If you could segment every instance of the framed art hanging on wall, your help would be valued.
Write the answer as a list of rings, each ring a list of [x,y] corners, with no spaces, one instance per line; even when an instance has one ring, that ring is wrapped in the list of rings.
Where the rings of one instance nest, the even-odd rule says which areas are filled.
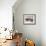
[[[29,25],[35,25],[36,23],[36,14],[24,14],[23,19],[23,23]]]

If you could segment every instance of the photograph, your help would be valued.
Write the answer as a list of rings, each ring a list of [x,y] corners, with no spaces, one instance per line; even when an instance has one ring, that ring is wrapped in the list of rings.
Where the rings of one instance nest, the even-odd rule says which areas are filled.
[[[23,18],[24,24],[28,24],[27,25],[31,24],[32,25],[36,24],[36,14],[24,14]]]

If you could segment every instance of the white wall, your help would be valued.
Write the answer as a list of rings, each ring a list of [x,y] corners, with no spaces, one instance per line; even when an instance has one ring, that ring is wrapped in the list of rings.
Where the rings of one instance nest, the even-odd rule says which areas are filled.
[[[42,0],[41,3],[41,34],[42,42],[42,46],[46,46],[46,0]]]
[[[0,27],[6,27],[10,29],[12,28],[12,7],[16,1],[17,0],[0,0]]]
[[[37,46],[41,46],[41,29],[40,22],[41,14],[40,16],[41,6],[41,1],[39,0],[23,0],[23,3],[22,1],[21,5],[18,6],[16,10],[15,9],[14,7],[15,13],[14,11],[15,21],[15,28],[20,32],[22,32],[25,38],[28,37],[26,38],[31,39],[35,41],[36,45]],[[23,14],[36,14],[36,25],[24,25],[23,22]],[[14,6],[15,6],[15,5],[14,4]]]

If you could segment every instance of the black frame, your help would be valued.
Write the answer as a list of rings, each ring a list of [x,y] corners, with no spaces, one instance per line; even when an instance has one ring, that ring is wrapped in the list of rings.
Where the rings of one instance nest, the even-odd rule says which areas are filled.
[[[23,24],[26,25],[35,25],[36,23],[36,14],[24,14],[23,17]],[[33,24],[29,23],[24,23],[24,16],[27,15],[32,16],[30,15],[34,16],[35,22]]]

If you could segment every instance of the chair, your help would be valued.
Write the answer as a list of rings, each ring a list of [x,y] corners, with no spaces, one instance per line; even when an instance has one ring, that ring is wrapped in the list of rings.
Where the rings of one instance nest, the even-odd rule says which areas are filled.
[[[15,33],[15,37],[14,35],[16,46],[21,46],[22,44],[22,33]]]
[[[25,46],[35,46],[35,43],[31,40],[26,40],[25,42]]]

